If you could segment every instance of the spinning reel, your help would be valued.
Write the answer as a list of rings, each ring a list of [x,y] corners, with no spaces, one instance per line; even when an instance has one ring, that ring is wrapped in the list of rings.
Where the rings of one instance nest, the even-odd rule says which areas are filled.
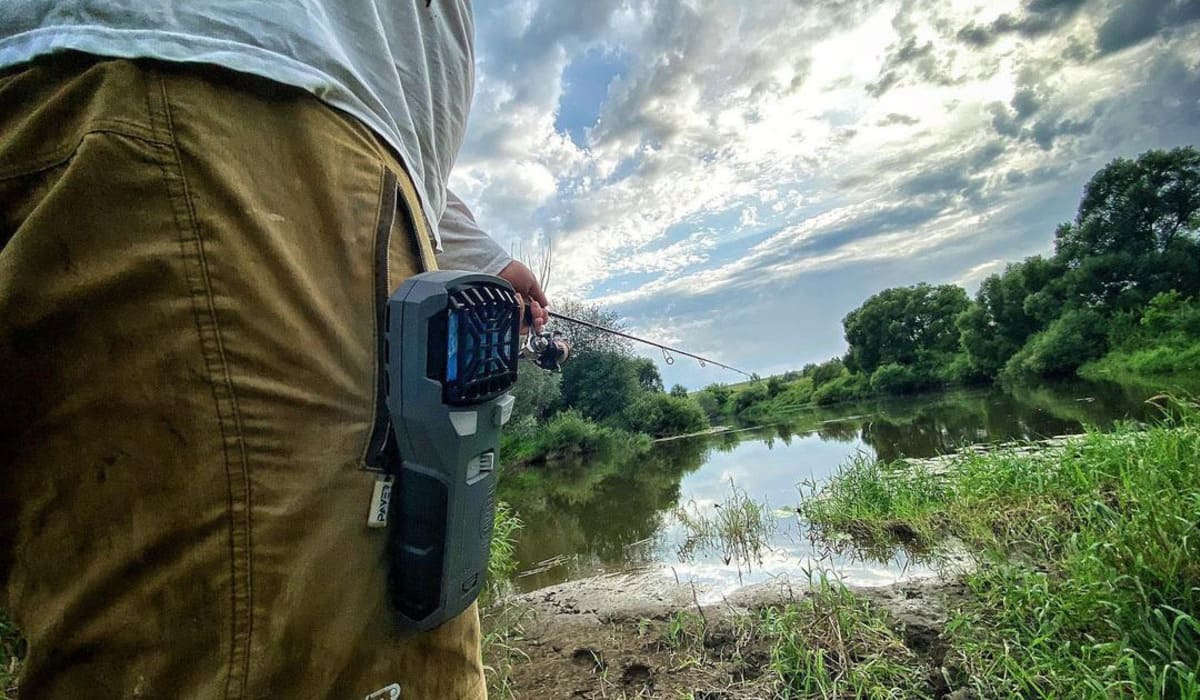
[[[541,369],[552,372],[561,372],[561,365],[569,356],[571,348],[570,341],[559,332],[549,332],[543,331],[539,333],[530,333],[524,345],[525,357]]]

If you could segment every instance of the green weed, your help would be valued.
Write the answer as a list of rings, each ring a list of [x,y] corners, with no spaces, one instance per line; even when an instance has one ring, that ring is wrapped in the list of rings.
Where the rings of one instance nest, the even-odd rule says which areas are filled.
[[[528,656],[515,645],[525,634],[523,624],[531,614],[530,609],[504,601],[481,609],[481,625],[483,633],[481,647],[489,699],[510,700],[517,697],[512,680],[514,666],[529,660]]]
[[[704,640],[707,630],[707,622],[700,614],[687,610],[680,610],[670,617],[664,636],[666,643],[671,649],[680,650],[694,648],[702,650]]]

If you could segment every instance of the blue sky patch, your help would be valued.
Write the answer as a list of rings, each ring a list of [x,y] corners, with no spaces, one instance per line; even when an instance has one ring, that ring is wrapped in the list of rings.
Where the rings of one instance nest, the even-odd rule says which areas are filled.
[[[555,121],[555,130],[567,133],[575,144],[581,148],[586,147],[586,129],[596,124],[612,81],[623,74],[628,67],[629,55],[611,49],[593,48],[578,56],[568,64],[563,74],[563,91]]]

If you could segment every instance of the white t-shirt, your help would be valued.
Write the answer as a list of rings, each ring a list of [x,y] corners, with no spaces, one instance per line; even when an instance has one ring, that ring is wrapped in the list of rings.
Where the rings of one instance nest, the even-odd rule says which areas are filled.
[[[474,82],[473,14],[468,0],[74,0],[3,0],[0,4],[0,70],[52,53],[71,50],[102,56],[212,64],[300,88],[361,120],[399,153],[413,179],[431,229],[446,246],[444,266],[498,272],[511,258],[480,230],[459,199],[447,219],[447,180],[464,135]]]

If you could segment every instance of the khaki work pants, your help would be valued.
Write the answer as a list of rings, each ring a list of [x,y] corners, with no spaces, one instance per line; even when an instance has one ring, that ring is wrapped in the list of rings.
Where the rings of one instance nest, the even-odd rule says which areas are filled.
[[[385,531],[365,527],[374,478],[363,465],[378,420],[379,314],[387,294],[433,259],[411,183],[400,164],[365,127],[306,94],[217,69],[67,56],[0,74],[0,601],[30,642],[19,693],[26,698],[358,698],[398,682],[405,700],[485,697],[476,608],[431,633],[405,637],[394,630],[386,595]]]

